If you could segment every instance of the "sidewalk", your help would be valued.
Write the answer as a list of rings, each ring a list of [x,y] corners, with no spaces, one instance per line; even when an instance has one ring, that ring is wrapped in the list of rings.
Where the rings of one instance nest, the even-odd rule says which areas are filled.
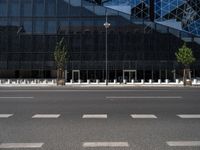
[[[74,82],[66,82],[64,87],[184,87],[182,81],[179,81],[177,78],[176,82],[169,82],[169,80],[165,80],[165,82],[161,82],[161,80],[156,81],[158,82],[154,82],[151,80],[148,81],[150,82],[144,82],[144,80],[139,81],[141,82],[137,82],[131,81],[133,82],[128,82],[124,81],[123,83],[116,82],[116,80],[113,82],[109,82],[107,86],[106,83],[107,82],[99,82],[99,80],[96,80],[96,82],[92,82],[89,80],[86,82],[80,82],[82,81]],[[0,87],[55,87],[57,86],[56,81],[56,79],[20,79],[22,80],[14,79],[4,79],[0,80]],[[200,87],[200,81],[194,80],[193,80],[191,88],[192,87]]]

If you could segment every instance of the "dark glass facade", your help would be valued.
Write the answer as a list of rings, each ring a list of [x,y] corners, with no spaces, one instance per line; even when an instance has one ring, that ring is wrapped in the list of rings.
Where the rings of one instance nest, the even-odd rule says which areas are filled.
[[[108,31],[108,58],[109,80],[117,79],[120,80],[124,74],[127,79],[133,78],[138,80],[143,79],[168,79],[173,80],[179,77],[181,68],[176,62],[174,54],[183,43],[181,39],[171,34],[166,27],[166,33],[162,33],[150,28],[141,22],[139,24],[130,19],[128,15],[112,10],[91,2],[83,0],[0,0],[0,78],[52,78],[56,77],[56,69],[54,61],[53,52],[56,44],[63,36],[70,53],[70,60],[66,66],[67,74],[66,73],[67,80],[79,78],[77,74],[80,74],[80,79],[84,80],[89,79],[94,80],[96,79],[105,80],[105,28],[103,25],[105,22],[105,14],[108,13],[108,21],[112,24]],[[193,77],[200,76],[200,46],[194,42],[189,42],[188,46],[192,48],[197,61],[191,68]]]

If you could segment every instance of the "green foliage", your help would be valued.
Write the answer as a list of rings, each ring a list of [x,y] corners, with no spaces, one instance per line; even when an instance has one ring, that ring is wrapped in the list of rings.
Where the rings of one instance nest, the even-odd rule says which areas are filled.
[[[177,63],[178,62],[184,65],[185,66],[187,66],[191,64],[195,61],[195,58],[194,58],[192,50],[186,46],[186,44],[185,42],[181,48],[179,48],[178,52],[175,53],[177,59]]]
[[[57,69],[61,69],[64,70],[65,66],[66,62],[67,64],[68,58],[68,51],[67,47],[66,47],[64,42],[64,38],[62,38],[61,41],[57,42],[54,53],[54,57],[57,67]]]

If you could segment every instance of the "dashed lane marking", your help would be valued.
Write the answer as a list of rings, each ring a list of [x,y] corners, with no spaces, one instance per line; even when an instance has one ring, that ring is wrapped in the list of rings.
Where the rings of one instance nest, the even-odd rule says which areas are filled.
[[[129,146],[128,142],[84,142],[83,145],[84,148],[88,148],[103,147],[129,147]]]
[[[14,115],[12,114],[0,114],[0,118],[8,118]]]
[[[85,114],[81,117],[84,119],[107,119],[108,117],[108,115],[106,114]]]
[[[134,119],[156,119],[157,117],[155,115],[151,114],[131,114],[131,117]]]
[[[184,119],[200,119],[200,114],[178,114],[177,116]]]
[[[37,114],[31,117],[34,118],[48,118],[46,119],[51,118],[59,118],[60,116],[60,114]]]
[[[187,147],[185,146],[191,147],[195,147],[200,146],[200,141],[168,141],[167,143],[168,145],[173,147],[174,145],[174,147],[176,146],[179,147],[177,146],[182,147]]]
[[[116,96],[107,96],[106,99],[182,99],[182,97],[180,96],[129,96],[131,97],[123,96],[118,96],[120,97]]]
[[[12,149],[21,148],[41,148],[42,147],[44,143],[4,143],[0,144],[0,149],[7,149],[14,148]]]

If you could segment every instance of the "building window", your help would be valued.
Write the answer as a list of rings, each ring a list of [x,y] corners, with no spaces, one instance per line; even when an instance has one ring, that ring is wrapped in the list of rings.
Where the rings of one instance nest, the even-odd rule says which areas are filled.
[[[44,0],[33,0],[34,6],[34,10],[33,8],[34,12],[34,16],[44,16]]]
[[[56,33],[57,29],[57,22],[55,21],[48,21],[47,24],[47,32],[50,33]]]
[[[46,15],[49,16],[55,16],[56,14],[56,1],[54,0],[47,0],[46,3]]]
[[[6,0],[0,0],[0,16],[7,16],[7,5]]]
[[[30,33],[32,32],[32,21],[24,21],[24,28],[25,32]]]
[[[34,32],[37,33],[43,33],[44,31],[44,21],[40,20],[36,20],[34,23]]]
[[[24,0],[21,2],[22,8],[21,7],[22,10],[22,16],[32,16],[32,4],[30,0]]]
[[[20,8],[19,1],[17,0],[13,0],[9,2],[9,16],[20,16]]]

